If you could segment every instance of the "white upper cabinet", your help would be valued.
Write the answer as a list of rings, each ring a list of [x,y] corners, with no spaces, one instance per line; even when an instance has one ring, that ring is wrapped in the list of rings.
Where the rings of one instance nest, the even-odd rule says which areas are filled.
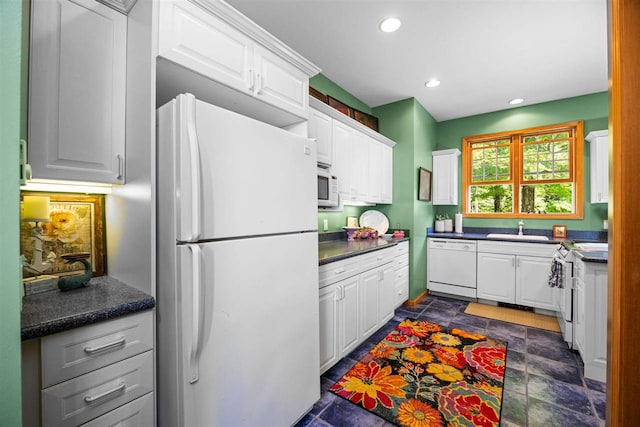
[[[365,202],[375,202],[370,195],[370,165],[369,161],[370,139],[368,136],[358,132],[354,132],[354,151],[353,156],[350,160],[350,167],[352,170],[352,190],[355,191],[355,200]]]
[[[309,87],[308,82],[309,76],[262,46],[255,44],[254,49],[254,58],[255,82],[253,86],[253,92],[256,97],[283,110],[291,112],[302,118],[308,118],[308,95]]]
[[[331,117],[315,109],[311,108],[309,114],[309,120],[308,124],[309,128],[309,137],[316,140],[317,152],[317,162],[322,165],[331,166],[333,162],[333,144],[332,129],[333,123]]]
[[[586,140],[590,142],[590,157],[591,203],[608,203],[609,180],[608,171],[609,167],[608,160],[608,130],[602,130],[600,131],[593,131],[588,134]]]
[[[277,126],[285,126],[308,119],[308,78],[318,73],[319,69],[226,3],[212,0],[164,0],[158,2],[158,54],[159,58],[157,75],[158,95],[158,104],[162,105],[180,93],[189,92],[203,100]],[[247,95],[241,98],[238,94]]]
[[[461,154],[458,149],[449,149],[449,150],[432,151],[433,160],[432,189],[432,201],[433,205],[458,205],[458,158]]]
[[[382,164],[383,160],[383,152],[382,152],[384,145],[370,139],[368,150],[369,184],[369,189],[368,193],[370,201],[376,203],[382,202],[382,200],[383,170]]]
[[[332,171],[333,175],[337,176],[338,180],[338,190],[341,197],[345,200],[356,200],[356,192],[352,178],[353,173],[352,162],[355,150],[355,131],[348,126],[338,121],[333,120],[332,125],[332,129],[334,156]]]
[[[382,171],[382,177],[381,190],[380,203],[392,204],[393,188],[393,151],[392,147],[385,145],[381,145],[382,149],[382,161],[381,165]]]
[[[236,30],[211,14],[207,13],[196,5],[187,1],[163,1],[158,3],[160,7],[159,40],[159,55],[184,67],[244,93],[251,94],[255,86],[255,79],[252,74],[253,50],[254,43],[249,37]]]
[[[392,203],[393,181],[393,149],[395,142],[314,98],[310,96],[309,137],[317,140],[318,163],[331,167],[331,173],[337,177],[339,193],[343,201],[348,202],[381,203]]]
[[[125,153],[125,121],[127,16],[93,0],[33,0],[32,5],[29,101],[29,163],[33,166],[33,178],[40,178],[115,183],[124,183]]]

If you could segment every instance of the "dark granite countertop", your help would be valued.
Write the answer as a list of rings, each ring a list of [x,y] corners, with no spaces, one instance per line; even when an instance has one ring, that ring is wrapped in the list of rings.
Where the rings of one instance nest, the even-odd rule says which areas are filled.
[[[318,246],[319,250],[319,265],[322,265],[348,258],[392,246],[394,246],[401,241],[409,240],[409,237],[394,239],[385,239],[381,238],[375,239],[357,239],[350,241],[343,239],[320,241]]]
[[[550,238],[547,240],[543,240],[520,238],[510,238],[488,237],[486,233],[474,233],[472,232],[459,234],[455,233],[429,232],[426,238],[439,238],[456,239],[479,240],[483,240],[500,241],[533,243],[554,244],[562,243],[562,240],[554,240]],[[510,233],[499,233],[502,234],[512,234]]]
[[[604,251],[591,251],[575,250],[574,248],[574,252],[579,256],[581,260],[586,262],[601,263],[608,263],[608,252]]]
[[[64,292],[54,291],[25,296],[23,300],[23,307],[21,315],[21,334],[22,340],[36,338],[118,317],[153,308],[155,304],[155,299],[149,295],[107,276],[92,278],[87,286],[79,289]]]
[[[606,232],[588,231],[569,231],[566,239],[559,240],[552,238],[551,231],[533,229],[525,230],[525,234],[532,235],[540,235],[547,236],[550,240],[518,239],[487,237],[487,235],[492,233],[507,234],[517,234],[517,230],[513,229],[474,227],[469,227],[467,232],[461,234],[453,233],[435,233],[432,228],[427,228],[427,238],[434,238],[484,240],[516,242],[558,244],[561,243],[569,250],[573,250],[584,262],[589,262],[608,263],[608,253],[604,251],[577,250],[572,243],[579,242],[607,242]]]
[[[607,232],[594,231],[568,230],[566,239],[553,239],[551,230],[541,229],[524,229],[524,235],[546,236],[549,240],[543,240],[520,238],[511,238],[487,237],[488,234],[508,234],[517,235],[519,230],[508,228],[476,227],[465,227],[463,234],[451,233],[438,233],[434,232],[433,227],[427,228],[427,238],[434,238],[466,239],[475,240],[488,240],[518,242],[527,242],[556,244],[575,241],[586,242],[607,242]]]

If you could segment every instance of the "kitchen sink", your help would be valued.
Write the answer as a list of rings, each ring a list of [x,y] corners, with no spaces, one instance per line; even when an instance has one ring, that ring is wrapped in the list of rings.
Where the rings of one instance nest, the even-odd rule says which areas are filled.
[[[487,238],[513,239],[514,240],[543,240],[545,241],[550,239],[547,236],[537,235],[530,235],[522,234],[524,235],[512,234],[490,233],[492,234],[487,234]]]
[[[608,250],[608,243],[588,242],[585,242],[581,243],[574,243],[574,247],[579,250],[599,251],[603,251],[607,252]]]

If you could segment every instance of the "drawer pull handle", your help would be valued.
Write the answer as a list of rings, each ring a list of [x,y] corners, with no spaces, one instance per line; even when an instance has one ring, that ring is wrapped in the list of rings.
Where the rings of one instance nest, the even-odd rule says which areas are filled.
[[[113,394],[121,392],[125,390],[126,386],[125,382],[121,382],[120,384],[112,389],[102,393],[95,396],[86,396],[84,397],[84,401],[88,404],[89,404],[107,397]]]
[[[124,336],[119,337],[119,338],[112,342],[98,346],[94,347],[84,347],[84,352],[90,355],[91,354],[96,353],[124,345],[124,344],[126,340]]]
[[[343,268],[341,268],[334,271],[335,274],[340,274],[345,272],[345,269]]]

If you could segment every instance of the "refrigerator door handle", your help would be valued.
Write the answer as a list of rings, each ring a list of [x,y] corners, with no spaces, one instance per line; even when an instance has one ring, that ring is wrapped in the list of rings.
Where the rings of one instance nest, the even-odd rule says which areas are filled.
[[[200,224],[201,182],[200,159],[199,146],[195,122],[196,118],[196,99],[192,94],[186,103],[186,120],[187,136],[190,154],[190,160],[189,164],[191,172],[191,232],[190,241],[195,241],[200,237],[201,229]]]
[[[191,345],[189,361],[188,380],[191,385],[199,380],[199,361],[201,329],[202,312],[201,307],[202,275],[201,267],[202,249],[197,245],[188,244],[188,248],[192,253],[192,316]]]

